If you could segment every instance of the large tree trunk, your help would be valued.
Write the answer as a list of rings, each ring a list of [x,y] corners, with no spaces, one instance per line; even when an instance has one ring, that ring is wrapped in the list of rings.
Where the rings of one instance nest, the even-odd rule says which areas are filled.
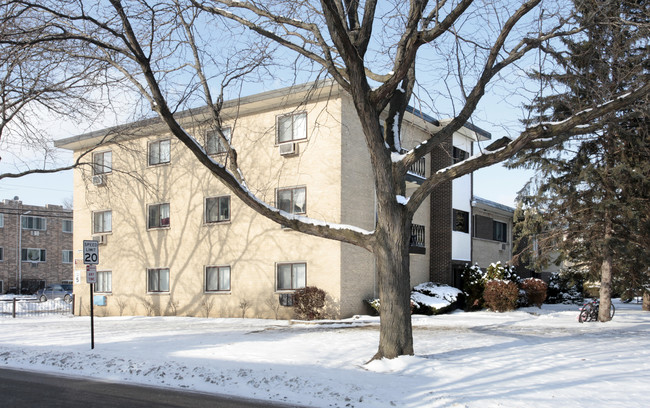
[[[378,276],[380,304],[380,331],[379,348],[373,359],[390,358],[395,358],[402,355],[414,355],[412,333],[410,295],[411,291],[409,266],[410,222],[400,217],[394,216],[392,222],[379,221],[377,228],[377,245],[374,252]]]
[[[650,292],[646,291],[643,292],[643,297],[642,310],[645,311],[650,311]]]
[[[612,287],[612,252],[610,246],[610,241],[612,236],[611,225],[611,220],[610,222],[606,222],[604,242],[605,240],[603,259],[601,266],[600,298],[600,303],[598,320],[601,322],[606,322],[611,320],[610,314]]]

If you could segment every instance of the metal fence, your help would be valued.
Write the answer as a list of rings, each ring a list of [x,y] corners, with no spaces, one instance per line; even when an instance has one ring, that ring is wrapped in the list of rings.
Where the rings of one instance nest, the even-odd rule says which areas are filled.
[[[7,317],[11,317],[15,318],[20,317],[41,316],[56,315],[73,315],[74,307],[74,294],[69,303],[61,299],[51,299],[41,303],[36,297],[24,297],[0,298],[0,318]]]

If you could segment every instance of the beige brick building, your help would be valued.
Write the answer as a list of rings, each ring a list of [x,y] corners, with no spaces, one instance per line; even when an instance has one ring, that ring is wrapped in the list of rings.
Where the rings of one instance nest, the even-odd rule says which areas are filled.
[[[73,212],[58,205],[37,206],[25,205],[17,197],[13,200],[6,199],[0,202],[0,293],[10,292],[30,294],[50,283],[71,283],[73,276]]]
[[[198,316],[290,317],[292,309],[281,305],[295,289],[307,285],[323,288],[330,296],[331,314],[336,318],[367,312],[364,300],[378,295],[372,254],[354,246],[297,233],[268,220],[248,208],[196,161],[187,148],[171,137],[159,120],[149,120],[59,140],[56,145],[78,154],[94,147],[87,161],[94,164],[74,172],[74,249],[80,251],[84,238],[100,240],[97,293],[107,299],[100,314],[168,314]],[[315,87],[311,84],[254,95],[224,104],[225,125],[249,189],[262,200],[281,209],[311,218],[373,230],[375,221],[375,198],[369,156],[351,98],[336,86]],[[415,215],[411,261],[412,285],[432,279],[431,210],[437,205],[428,199]],[[178,119],[215,160],[223,160],[222,148],[205,126],[205,110],[178,113]],[[402,132],[402,146],[409,150],[437,129],[438,122],[411,109],[406,117]],[[442,154],[453,160],[452,144],[470,155],[472,142],[490,134],[469,126],[441,147]],[[77,313],[87,313],[89,302],[84,270],[76,272]],[[413,168],[409,184],[412,189],[431,170],[429,156]],[[470,194],[458,202],[471,211],[471,175],[459,189]],[[453,218],[450,210],[445,224],[435,228],[449,229]],[[468,231],[466,239],[470,249],[471,239]]]

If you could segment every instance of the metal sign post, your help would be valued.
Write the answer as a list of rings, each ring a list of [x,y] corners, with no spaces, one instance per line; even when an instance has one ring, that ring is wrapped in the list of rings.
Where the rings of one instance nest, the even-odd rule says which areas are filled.
[[[86,265],[86,281],[90,287],[90,309],[91,331],[91,349],[94,349],[94,301],[93,297],[94,285],[96,282],[96,266],[98,263],[98,242],[93,240],[83,240],[83,260]]]

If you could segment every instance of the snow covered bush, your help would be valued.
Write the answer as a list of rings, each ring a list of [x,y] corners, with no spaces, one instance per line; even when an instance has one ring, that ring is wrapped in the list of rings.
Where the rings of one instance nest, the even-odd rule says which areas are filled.
[[[523,279],[520,283],[520,287],[525,293],[527,301],[527,305],[536,306],[540,308],[546,298],[548,285],[540,279],[534,278]]]
[[[415,286],[411,293],[411,310],[412,314],[438,315],[450,312],[458,308],[459,299],[463,294],[462,290],[446,285],[428,282]],[[366,302],[372,309],[378,313],[380,312],[380,303],[379,299],[367,299]]]
[[[319,288],[311,286],[307,286],[307,287],[296,290],[294,294],[294,304],[293,304],[297,319],[306,320],[313,320],[322,319],[324,316],[325,300],[327,295],[325,291]]]
[[[500,261],[499,262],[493,263],[488,266],[485,277],[486,280],[506,280],[511,281],[515,283],[519,283],[520,277],[516,273],[513,266],[507,265],[502,265]]]
[[[481,309],[483,304],[483,295],[485,284],[485,275],[478,265],[466,265],[462,275],[463,289],[465,297],[465,302],[464,309],[467,311]]]
[[[427,282],[416,286],[411,293],[411,300],[413,312],[415,314],[435,315],[447,313],[457,308],[458,297],[462,294],[462,290],[446,285],[439,284],[431,282]]]
[[[499,312],[503,312],[516,309],[519,292],[518,284],[508,280],[490,280],[486,282],[483,297],[485,306],[494,311]]]

